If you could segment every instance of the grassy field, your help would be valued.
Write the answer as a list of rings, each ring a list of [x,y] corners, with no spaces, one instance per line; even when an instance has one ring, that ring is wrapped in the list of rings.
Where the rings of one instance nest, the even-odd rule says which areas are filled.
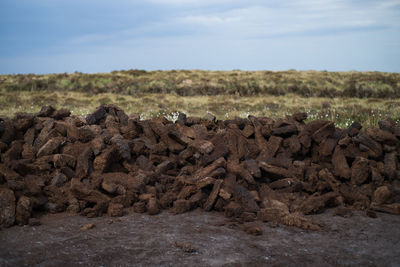
[[[0,88],[10,92],[19,91],[70,91],[100,93],[114,93],[130,95],[149,93],[172,93],[182,96],[207,95],[238,95],[242,96],[265,95],[284,95],[289,93],[307,97],[352,97],[365,98],[369,97],[382,98],[400,97],[400,73],[364,72],[340,72],[292,71],[203,71],[199,70],[159,71],[127,70],[129,71],[116,71],[109,73],[90,74],[76,73],[69,74],[25,75],[0,75]]]
[[[121,95],[110,93],[93,94],[78,92],[58,92],[38,91],[33,92],[23,91],[17,93],[13,92],[0,92],[0,116],[8,116],[20,112],[38,112],[43,105],[52,105],[57,108],[66,108],[72,110],[73,114],[84,116],[101,104],[115,104],[121,107],[128,113],[140,113],[143,119],[158,116],[164,116],[173,119],[180,111],[192,116],[204,116],[208,111],[214,114],[220,119],[239,117],[247,117],[248,115],[265,116],[276,118],[297,112],[308,112],[310,120],[315,119],[324,119],[333,120],[339,127],[347,127],[354,121],[358,121],[365,125],[376,125],[379,120],[387,117],[391,117],[396,120],[400,120],[400,99],[385,99],[369,98],[365,99],[353,98],[327,98],[311,97],[307,98],[294,95],[276,96],[253,96],[243,97],[232,95],[202,96],[179,96],[171,94],[144,94],[140,96]]]
[[[333,120],[340,127],[347,127],[354,121],[358,121],[364,125],[376,125],[379,120],[388,117],[400,121],[400,73],[362,72],[319,72],[311,71],[299,72],[293,71],[277,72],[259,71],[255,72],[235,71],[226,72],[198,71],[159,71],[149,72],[132,70],[100,74],[84,74],[80,73],[39,75],[0,75],[0,116],[10,116],[19,112],[36,112],[44,105],[52,105],[57,108],[67,108],[77,115],[86,115],[101,104],[115,104],[121,107],[128,113],[139,113],[144,118],[163,116],[173,119],[179,111],[194,116],[204,116],[208,111],[214,114],[220,119],[233,118],[237,116],[246,117],[250,114],[258,116],[280,117],[297,112],[308,112],[309,120],[318,119]]]

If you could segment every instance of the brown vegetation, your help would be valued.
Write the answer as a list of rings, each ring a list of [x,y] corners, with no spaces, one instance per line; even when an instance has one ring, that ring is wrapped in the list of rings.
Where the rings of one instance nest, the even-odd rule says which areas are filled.
[[[284,71],[203,71],[199,70],[159,71],[130,70],[126,71],[114,71],[110,73],[96,74],[85,74],[81,73],[37,75],[30,74],[26,75],[0,75],[0,88],[9,91],[73,91],[97,93],[114,93],[130,95],[149,93],[165,93],[183,96],[206,95],[238,95],[242,96],[261,95],[278,95],[293,94],[308,97],[350,97],[365,98],[369,97],[380,98],[387,98],[400,97],[400,73],[366,72]]]

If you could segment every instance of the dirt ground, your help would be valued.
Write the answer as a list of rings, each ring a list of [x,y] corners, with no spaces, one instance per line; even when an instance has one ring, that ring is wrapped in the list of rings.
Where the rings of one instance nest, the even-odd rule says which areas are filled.
[[[305,231],[300,229],[267,223],[257,223],[264,233],[258,236],[250,235],[228,221],[222,214],[196,210],[186,214],[173,215],[165,211],[157,216],[132,213],[116,219],[107,217],[89,218],[64,213],[46,215],[40,218],[42,225],[38,226],[11,227],[0,231],[0,266],[18,266],[29,265],[52,266],[125,266],[129,265],[144,266],[292,266],[400,266],[400,216],[377,213],[378,218],[367,217],[363,212],[354,212],[350,218],[335,216],[333,210],[311,217],[323,225],[323,230],[316,232]],[[82,226],[90,223],[95,224],[95,228],[84,231],[80,230]]]

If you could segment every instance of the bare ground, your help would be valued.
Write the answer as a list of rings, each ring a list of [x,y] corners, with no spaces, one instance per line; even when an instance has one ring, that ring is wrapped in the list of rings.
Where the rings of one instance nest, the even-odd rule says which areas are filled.
[[[0,231],[0,266],[38,265],[43,266],[123,266],[127,265],[144,266],[244,266],[263,266],[267,265],[306,266],[400,266],[400,216],[378,213],[378,219],[370,218],[361,212],[356,212],[349,218],[334,216],[332,210],[319,215],[312,215],[313,219],[323,225],[323,231],[311,232],[295,228],[265,223],[257,223],[264,233],[259,236],[250,235],[241,230],[241,226],[232,224],[221,214],[213,212],[195,211],[179,215],[175,215],[165,212],[157,216],[131,213],[118,219],[106,217],[92,218],[66,214],[54,214],[46,215],[41,218],[42,225],[34,226],[14,227]],[[80,230],[81,226],[89,223],[95,224],[95,228],[85,231]]]

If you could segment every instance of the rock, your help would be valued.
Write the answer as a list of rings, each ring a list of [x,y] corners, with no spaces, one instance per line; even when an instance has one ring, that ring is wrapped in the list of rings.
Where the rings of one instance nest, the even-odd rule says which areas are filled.
[[[345,147],[349,145],[352,139],[347,135],[345,137],[341,138],[338,142],[338,143],[341,147]]]
[[[253,160],[254,159],[250,159],[243,162],[243,164],[244,168],[255,178],[261,178],[261,171],[258,165],[257,161]]]
[[[275,155],[279,148],[283,140],[283,138],[275,136],[271,136],[268,141],[267,147],[271,157],[275,156]]]
[[[81,152],[83,153],[79,155],[77,159],[76,168],[76,172],[75,170],[76,177],[81,178],[85,177],[90,174],[92,167],[92,158],[93,154],[92,149],[88,146]]]
[[[64,109],[60,109],[60,110],[55,111],[52,115],[53,118],[57,120],[61,120],[66,117],[69,117],[71,113],[69,110]]]
[[[324,211],[327,206],[328,203],[332,202],[332,200],[336,198],[338,194],[337,192],[330,192],[325,194],[319,195],[321,194],[316,193],[310,196],[305,200],[301,203],[299,207],[294,210],[299,211],[305,214],[312,214],[319,213],[323,211]]]
[[[86,231],[92,229],[96,227],[96,225],[92,223],[87,224],[83,225],[80,229],[82,231]]]
[[[176,123],[180,124],[181,125],[185,125],[186,123],[187,118],[186,114],[180,112],[177,119]]]
[[[202,189],[203,188],[214,184],[216,180],[214,178],[210,177],[204,177],[206,178],[199,179],[196,183],[197,187],[200,189]]]
[[[112,182],[108,181],[103,181],[101,185],[101,188],[108,193],[113,194],[115,194],[116,193],[118,189],[118,185]]]
[[[283,178],[270,183],[269,186],[270,188],[275,190],[276,189],[280,189],[290,187],[298,183],[299,182],[295,179],[291,178]]]
[[[36,154],[35,151],[34,147],[31,145],[26,143],[24,144],[23,145],[23,149],[21,153],[22,158],[25,159],[29,159],[33,160],[34,159]]]
[[[214,162],[215,161],[220,158],[225,157],[230,153],[230,152],[227,146],[220,140],[218,140],[222,142],[216,142],[218,143],[214,144],[214,148],[212,152],[210,154],[206,154],[201,157],[201,165],[204,166]],[[194,155],[192,154],[190,149],[190,153],[186,158],[186,159],[191,157]]]
[[[96,137],[96,133],[94,132],[92,127],[88,125],[84,125],[84,126],[78,128],[78,139],[83,143],[87,143],[94,139]]]
[[[193,141],[188,145],[191,147],[192,147],[198,151],[203,154],[207,154],[211,153],[214,149],[214,145],[209,141],[197,139]]]
[[[294,124],[290,124],[286,125],[273,129],[272,132],[273,135],[282,136],[289,136],[298,132],[297,126]]]
[[[189,211],[193,209],[194,205],[193,204],[190,200],[183,199],[179,199],[175,201],[174,200],[173,206],[171,212],[175,214],[181,214]]]
[[[209,175],[210,173],[216,169],[221,167],[225,168],[226,166],[226,162],[224,158],[222,157],[221,157],[208,166],[197,170],[193,176],[194,180],[198,180]]]
[[[362,184],[368,179],[369,175],[369,163],[368,159],[361,157],[356,157],[356,158],[352,165],[351,172],[351,181],[353,184],[360,185]]]
[[[375,141],[371,138],[365,133],[361,133],[354,137],[353,136],[353,140],[359,143],[361,148],[361,145],[363,145],[367,150],[369,156],[373,158],[377,158],[381,156],[382,154],[382,145]]]
[[[7,120],[1,120],[0,122],[0,126],[2,133],[0,134],[1,136],[0,141],[6,144],[9,144],[14,140],[15,136],[16,130],[12,122],[11,121],[6,119]]]
[[[225,200],[229,200],[231,198],[232,194],[225,189],[223,188],[221,188],[219,194],[219,196]]]
[[[168,136],[175,141],[184,146],[186,146],[193,141],[192,140],[192,139],[180,133],[179,131],[172,130],[168,132]]]
[[[29,219],[28,225],[31,226],[40,226],[41,224],[40,220],[36,218],[29,218]]]
[[[106,149],[99,155],[97,156],[96,157],[93,163],[93,169],[96,171],[101,172],[101,173],[106,171],[116,159],[116,151],[114,147],[110,147]]]
[[[240,217],[243,212],[243,209],[238,203],[234,202],[229,202],[229,204],[228,205],[224,207],[224,212],[226,217]]]
[[[263,234],[263,232],[260,227],[256,224],[252,223],[245,223],[247,224],[243,224],[243,230],[247,233],[251,235],[258,236]]]
[[[301,122],[307,119],[308,116],[307,113],[295,113],[297,114],[293,114],[292,117],[295,120],[299,122]]]
[[[248,138],[254,134],[254,127],[251,125],[249,124],[248,123],[242,131],[242,135],[246,137],[247,138]]]
[[[390,145],[396,145],[396,144],[398,141],[395,135],[389,132],[385,131],[375,128],[370,127],[366,129],[367,136],[368,135],[373,139],[383,144]]]
[[[371,209],[373,209],[373,210],[387,213],[391,214],[400,215],[400,203],[384,204],[378,205],[374,203],[371,203]]]
[[[142,155],[141,154],[138,158],[137,156],[136,163],[137,165],[140,169],[149,171],[152,170],[153,166],[152,162],[150,162],[148,158]]]
[[[207,175],[211,176],[209,177],[217,178],[221,178],[225,177],[226,173],[226,172],[225,168],[218,168],[216,169]]]
[[[252,195],[249,191],[242,186],[238,185],[236,185],[233,189],[233,196],[235,200],[235,202],[241,205],[244,211],[252,212],[256,212],[260,209],[259,208]]]
[[[194,125],[193,124],[191,128],[192,128],[195,134],[196,135],[192,138],[202,140],[206,139],[207,135],[207,129],[204,125],[196,124]],[[190,136],[188,135],[188,137],[192,137]]]
[[[213,186],[213,188],[208,198],[203,207],[203,208],[205,211],[209,211],[212,209],[215,202],[218,196],[219,192],[220,189],[223,182],[222,180],[216,180]]]
[[[55,154],[54,156],[53,154],[53,159],[54,167],[58,169],[65,167],[75,168],[76,164],[76,158],[70,155],[66,154]]]
[[[378,217],[376,213],[372,210],[368,209],[368,211],[367,209],[365,213],[366,215],[367,216],[371,218],[377,218]]]
[[[15,221],[15,211],[16,207],[15,203],[16,199],[15,198],[14,193],[12,190],[5,188],[0,188],[0,228],[5,227],[9,227],[13,225]]]
[[[110,203],[108,207],[108,209],[107,214],[111,217],[119,217],[123,216],[124,213],[123,208],[124,208],[122,204],[112,203]]]
[[[100,136],[98,136],[91,140],[90,145],[95,156],[99,155],[101,152],[105,147],[104,141],[102,137]]]
[[[0,153],[4,152],[8,149],[8,145],[5,143],[0,141]]]
[[[371,179],[376,185],[380,185],[383,184],[384,180],[384,178],[381,174],[377,168],[372,167],[370,168],[371,170]]]
[[[16,216],[15,214],[16,223],[19,225],[24,225],[28,224],[30,216],[31,216],[32,208],[33,204],[30,198],[23,196],[21,197],[20,197],[17,203],[16,210]]]
[[[391,197],[392,193],[390,189],[386,186],[379,186],[375,191],[373,195],[373,199],[375,203],[379,205],[387,203],[387,202]]]
[[[49,106],[43,106],[37,115],[39,117],[49,117],[53,114],[55,110],[52,106],[48,105]]]
[[[337,207],[335,210],[334,215],[336,216],[340,216],[344,218],[350,218],[353,214],[352,210],[349,208],[341,206],[342,207]]]
[[[339,191],[340,183],[327,168],[326,168],[319,171],[318,176],[319,177],[321,181],[325,181],[329,186],[332,191],[338,193]]]
[[[333,122],[327,122],[327,123],[312,134],[312,137],[315,142],[320,143],[329,137],[332,136],[335,131],[335,127]]]
[[[99,124],[100,120],[102,120],[106,115],[106,110],[103,106],[99,106],[92,114],[89,114],[86,118],[86,120],[89,125],[94,124]]]
[[[189,242],[185,243],[174,242],[174,246],[182,250],[183,252],[188,253],[196,253],[197,251],[195,247],[194,247],[192,243]]]
[[[394,180],[397,178],[397,174],[396,169],[397,171],[396,160],[396,152],[391,152],[393,153],[386,153],[384,159],[384,172],[386,176],[387,177],[392,180]]]
[[[227,165],[227,171],[234,174],[239,177],[240,177],[250,184],[255,184],[255,181],[253,177],[250,173],[250,172],[243,168],[244,167],[233,162],[229,162]]]
[[[124,139],[121,135],[115,135],[115,136],[111,138],[110,142],[115,145],[116,148],[120,156],[125,160],[129,161],[131,158],[131,149],[130,149],[128,141]]]
[[[146,211],[146,203],[141,201],[142,202],[136,202],[133,206],[133,211],[137,213],[145,213]]]
[[[349,128],[348,128],[347,132],[350,137],[356,136],[358,134],[362,127],[360,123],[358,122],[353,122]]]
[[[157,174],[161,174],[165,173],[169,170],[173,169],[175,165],[171,161],[167,160],[165,161],[164,161],[158,165],[157,164],[156,170],[155,170]]]
[[[159,205],[157,199],[154,197],[153,197],[149,199],[147,205],[147,211],[149,215],[155,215],[159,214],[160,210],[159,209]]]
[[[195,194],[198,190],[197,186],[193,185],[185,185],[181,190],[177,197],[179,199],[188,199],[191,195]]]
[[[129,191],[137,193],[144,192],[145,188],[145,184],[143,178],[140,174],[133,176],[129,174],[118,172],[112,172],[108,173],[105,173],[96,178],[103,182],[101,185],[103,189],[111,194],[118,194],[120,195],[125,194],[125,191]]]
[[[57,173],[56,173],[51,182],[52,185],[59,187],[63,186],[68,180],[68,179],[65,174],[59,172]]]
[[[351,175],[351,170],[348,164],[344,153],[341,147],[337,146],[332,156],[332,162],[334,169],[334,174],[345,179],[350,179]]]
[[[258,119],[252,116],[249,116],[249,119],[252,123],[254,128],[255,142],[258,147],[262,150],[266,150],[267,148],[267,142],[264,137],[262,133],[262,125]]]
[[[386,131],[390,133],[394,133],[395,124],[396,124],[394,120],[390,118],[387,118],[378,122],[379,128],[384,131]]]
[[[284,168],[278,167],[268,164],[264,162],[259,162],[259,167],[264,171],[268,173],[269,175],[277,177],[278,179],[283,178],[288,178],[292,176],[291,172],[288,170]]]
[[[3,162],[11,161],[20,159],[22,151],[23,151],[23,145],[22,143],[17,141],[14,141],[10,144],[10,148],[2,155],[1,156]]]
[[[216,116],[210,113],[207,113],[204,118],[206,121],[215,122],[216,118]]]
[[[57,137],[51,139],[41,147],[37,153],[37,157],[41,157],[46,155],[50,155],[56,152],[59,148],[64,142],[64,139],[61,137]]]
[[[289,141],[289,147],[290,151],[292,154],[296,154],[300,152],[301,148],[301,144],[299,139],[297,135],[293,135],[288,139]]]

